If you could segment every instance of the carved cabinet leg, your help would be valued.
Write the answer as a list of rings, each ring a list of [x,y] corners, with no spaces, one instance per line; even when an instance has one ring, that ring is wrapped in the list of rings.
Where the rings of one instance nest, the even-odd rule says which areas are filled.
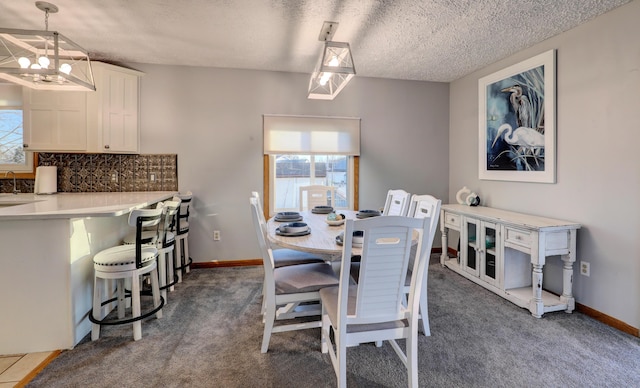
[[[541,318],[544,313],[544,304],[542,298],[542,293],[543,275],[542,270],[543,266],[539,264],[533,264],[532,278],[533,292],[533,298],[530,303],[530,311],[535,318]]]

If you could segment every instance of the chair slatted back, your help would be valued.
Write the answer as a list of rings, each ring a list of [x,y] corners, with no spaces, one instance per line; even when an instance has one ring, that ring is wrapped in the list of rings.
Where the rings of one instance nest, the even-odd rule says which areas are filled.
[[[440,214],[440,210],[442,201],[430,195],[412,195],[411,201],[407,217],[421,218],[430,217],[431,221],[430,240],[433,240],[436,232]]]
[[[193,195],[191,191],[184,194],[180,194],[176,197],[180,199],[180,206],[177,215],[177,220],[176,235],[180,235],[188,233],[189,229],[188,225],[188,220],[190,213],[190,205]]]
[[[165,201],[163,204],[163,220],[162,224],[163,226],[160,230],[160,234],[159,243],[162,248],[166,248],[174,244],[175,244],[175,240],[168,241],[167,238],[168,232],[172,230],[172,229],[176,223],[177,214],[179,210],[180,204],[180,200],[176,201]]]
[[[418,219],[399,216],[388,216],[346,221],[342,264],[343,268],[349,268],[351,259],[352,234],[354,230],[362,230],[364,235],[355,309],[355,314],[347,316],[347,324],[361,324],[393,321],[406,318],[406,308],[403,304],[405,293],[405,281],[409,267],[414,230],[418,235],[418,252],[423,252],[423,233],[429,233],[430,218]],[[349,271],[342,271],[341,276],[340,303],[339,311],[347,306],[348,294],[342,291],[347,290]],[[343,316],[341,311],[338,316]]]
[[[403,190],[399,189],[397,190],[388,190],[387,196],[383,210],[382,215],[387,216],[406,216],[408,211],[410,202],[411,194]]]
[[[301,211],[305,209],[311,210],[316,206],[330,206],[335,207],[336,188],[334,186],[313,185],[309,186],[301,186],[299,189],[300,193],[299,198],[299,208]],[[306,208],[304,205],[306,201]]]
[[[161,206],[154,209],[137,209],[130,212],[128,220],[130,226],[136,226],[136,268],[142,268],[142,247],[145,243],[142,236],[144,228],[154,227],[158,228],[163,210]],[[157,228],[155,233],[160,233]]]
[[[251,197],[250,200],[254,229],[258,240],[259,246],[263,260],[265,275],[268,279],[273,279],[273,271],[275,266],[271,252],[271,248],[266,238],[266,224],[262,224],[261,221],[259,206],[255,197]]]

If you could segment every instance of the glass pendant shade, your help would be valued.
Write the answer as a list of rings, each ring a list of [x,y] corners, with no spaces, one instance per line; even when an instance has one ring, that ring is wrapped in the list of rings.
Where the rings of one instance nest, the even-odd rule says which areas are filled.
[[[346,85],[356,73],[349,44],[345,42],[325,41],[324,48],[321,57],[312,75],[309,83],[308,96],[309,99],[314,99],[333,100],[337,95]]]
[[[45,90],[67,90],[96,91],[88,53],[82,48],[58,32],[52,31],[24,30],[0,28],[0,78],[18,84],[34,89]]]

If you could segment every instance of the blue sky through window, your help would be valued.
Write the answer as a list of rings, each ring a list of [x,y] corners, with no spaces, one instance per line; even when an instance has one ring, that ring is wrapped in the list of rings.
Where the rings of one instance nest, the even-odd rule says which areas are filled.
[[[14,109],[0,109],[0,164],[25,164],[25,155],[23,149],[23,119],[22,110]]]

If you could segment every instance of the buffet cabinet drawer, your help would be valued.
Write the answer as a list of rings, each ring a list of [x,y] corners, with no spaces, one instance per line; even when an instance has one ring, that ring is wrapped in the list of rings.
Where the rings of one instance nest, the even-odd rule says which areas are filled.
[[[530,231],[526,231],[507,227],[505,229],[505,241],[507,244],[511,243],[521,247],[530,248],[532,245],[532,235]]]
[[[461,215],[449,212],[445,212],[444,215],[444,219],[445,227],[454,229],[459,230],[460,230],[461,224]]]

